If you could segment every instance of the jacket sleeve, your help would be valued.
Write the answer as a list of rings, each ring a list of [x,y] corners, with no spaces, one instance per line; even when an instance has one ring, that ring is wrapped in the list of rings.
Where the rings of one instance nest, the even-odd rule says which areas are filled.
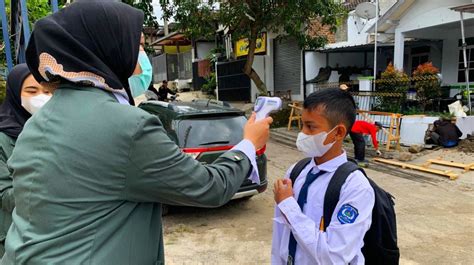
[[[348,178],[346,182],[341,189],[340,199],[334,211],[330,224],[325,232],[320,231],[320,223],[314,221],[303,213],[297,203],[293,196],[281,202],[278,207],[285,216],[288,221],[291,230],[298,244],[313,263],[310,264],[347,264],[351,262],[363,245],[363,239],[371,224],[372,211],[374,204],[374,192],[367,180],[360,172],[354,172]]]
[[[0,147],[0,188],[1,202],[1,206],[3,210],[8,212],[12,212],[15,205],[13,194],[12,181],[11,173],[7,165],[7,157],[2,147]]]
[[[128,169],[125,186],[126,200],[145,202],[159,202],[172,205],[181,205],[207,207],[216,207],[227,203],[237,191],[246,177],[250,175],[252,168],[250,159],[242,152],[235,150],[226,152],[211,165],[203,165],[191,157],[183,153],[174,142],[170,140],[157,117],[151,116],[142,120],[132,140],[132,144],[129,154],[130,165]]]
[[[378,149],[377,131],[377,130],[375,126],[373,126],[369,128],[371,137],[372,138],[372,142],[375,149]]]
[[[285,218],[279,209],[277,204],[274,209],[273,228],[272,237],[271,260],[272,265],[287,265],[288,249],[288,244],[286,240],[284,240],[283,226],[287,225],[287,222],[282,220]],[[287,171],[284,178],[287,179],[290,177],[291,172],[294,168],[296,164],[293,164]],[[282,249],[282,244],[284,244],[283,250]]]

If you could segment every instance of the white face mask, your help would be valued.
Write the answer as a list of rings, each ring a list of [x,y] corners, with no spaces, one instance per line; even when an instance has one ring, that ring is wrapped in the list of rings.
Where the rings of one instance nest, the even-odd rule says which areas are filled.
[[[22,106],[31,114],[35,113],[48,102],[51,98],[52,97],[44,94],[41,94],[36,96],[30,97],[26,97],[22,96],[21,99]]]
[[[307,157],[314,157],[318,158],[323,156],[330,149],[331,149],[335,142],[324,145],[326,139],[328,134],[332,132],[336,127],[334,127],[331,131],[327,132],[323,132],[313,135],[307,135],[301,132],[299,133],[297,138],[296,145],[299,151],[303,152]]]

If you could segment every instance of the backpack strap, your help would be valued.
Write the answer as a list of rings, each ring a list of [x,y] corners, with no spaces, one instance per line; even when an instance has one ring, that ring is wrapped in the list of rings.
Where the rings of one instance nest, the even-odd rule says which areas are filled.
[[[339,167],[334,174],[329,183],[325,194],[324,201],[323,215],[324,221],[324,232],[329,225],[334,211],[336,207],[339,200],[341,188],[344,183],[349,175],[354,171],[359,170],[366,176],[365,171],[352,161],[348,161],[340,166]]]
[[[310,163],[313,158],[305,158],[296,163],[290,174],[290,178],[292,182],[293,186],[297,178],[305,167]]]

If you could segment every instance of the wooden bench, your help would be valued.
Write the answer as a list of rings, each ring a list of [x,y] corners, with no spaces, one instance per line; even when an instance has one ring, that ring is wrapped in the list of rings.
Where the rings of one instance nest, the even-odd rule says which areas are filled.
[[[291,108],[291,110],[288,123],[288,131],[292,130],[291,129],[291,126],[293,121],[297,121],[299,130],[301,130],[302,127],[301,124],[302,123],[301,116],[303,108],[301,102],[294,102],[290,104],[287,105]]]

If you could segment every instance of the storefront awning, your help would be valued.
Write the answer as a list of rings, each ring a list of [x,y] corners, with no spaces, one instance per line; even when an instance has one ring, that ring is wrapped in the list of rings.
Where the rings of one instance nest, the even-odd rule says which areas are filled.
[[[151,45],[173,46],[184,46],[191,45],[191,41],[187,39],[183,33],[175,32],[173,32],[153,42]]]
[[[374,43],[364,43],[356,44],[348,42],[337,42],[339,43],[329,44],[322,48],[321,48],[315,51],[323,53],[342,52],[356,52],[373,51],[374,47]],[[378,47],[391,47],[395,44],[391,43],[380,43],[379,42]]]

